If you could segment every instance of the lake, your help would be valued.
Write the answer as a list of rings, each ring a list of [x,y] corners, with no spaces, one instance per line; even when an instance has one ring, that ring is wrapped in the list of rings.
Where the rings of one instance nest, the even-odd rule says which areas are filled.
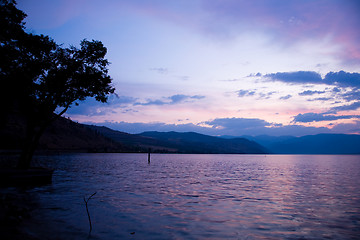
[[[36,162],[55,168],[52,185],[23,189],[8,189],[34,201],[36,207],[31,213],[31,218],[22,222],[22,227],[36,238],[43,239],[360,239],[360,155],[208,155],[152,154],[148,165],[147,154],[109,154],[70,154],[36,157]],[[93,228],[90,236],[88,218],[83,198],[95,193],[88,203]]]

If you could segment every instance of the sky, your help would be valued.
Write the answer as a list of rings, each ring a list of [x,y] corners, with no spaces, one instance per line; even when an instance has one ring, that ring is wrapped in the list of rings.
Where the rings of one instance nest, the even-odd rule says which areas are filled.
[[[27,32],[48,35],[64,47],[79,46],[81,39],[101,40],[108,50],[106,57],[110,62],[109,70],[116,92],[105,104],[89,99],[69,109],[65,115],[75,121],[103,126],[130,133],[140,133],[146,131],[174,131],[185,132],[192,131],[216,136],[221,135],[241,136],[246,135],[288,135],[299,136],[323,133],[337,133],[360,134],[360,0],[172,0],[18,0],[18,7],[29,16],[25,19]]]

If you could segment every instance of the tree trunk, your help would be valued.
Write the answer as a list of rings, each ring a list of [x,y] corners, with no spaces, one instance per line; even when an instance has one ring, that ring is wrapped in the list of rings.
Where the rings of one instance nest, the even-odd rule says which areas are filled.
[[[39,143],[41,137],[49,125],[56,120],[61,117],[62,114],[66,112],[70,105],[68,105],[58,114],[54,114],[53,111],[44,114],[39,117],[38,115],[35,117],[29,117],[27,120],[26,136],[23,148],[18,163],[17,168],[22,169],[26,169],[30,168],[31,161],[35,151]]]
[[[35,151],[39,143],[39,141],[46,128],[49,125],[44,123],[44,124],[37,129],[36,124],[32,123],[28,123],[27,129],[26,132],[26,136],[24,144],[18,163],[17,168],[22,169],[26,169],[30,168],[31,162],[32,159]]]
[[[37,146],[37,143],[33,142],[30,142],[26,141],[21,153],[18,163],[17,168],[22,169],[26,169],[30,168],[31,161],[34,153]]]

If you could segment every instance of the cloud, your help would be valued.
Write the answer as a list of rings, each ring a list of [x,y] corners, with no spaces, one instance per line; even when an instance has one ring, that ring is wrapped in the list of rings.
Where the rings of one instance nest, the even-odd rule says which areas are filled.
[[[338,133],[355,133],[360,134],[360,120],[359,122],[358,120],[353,123],[342,123],[337,125],[332,128],[332,131]]]
[[[272,81],[278,81],[291,84],[322,84],[331,85],[335,86],[333,90],[335,92],[340,92],[339,87],[351,87],[355,89],[360,89],[360,73],[351,73],[342,71],[336,72],[328,72],[323,79],[320,74],[313,71],[297,71],[295,72],[280,72],[269,74],[264,75],[265,79]],[[321,93],[315,91],[313,93]],[[310,93],[310,91],[304,91]]]
[[[152,68],[149,70],[154,71],[160,74],[167,74],[168,73],[168,69],[167,68],[163,68],[162,67],[158,68]]]
[[[246,77],[260,77],[263,75],[259,72],[257,73],[252,73]]]
[[[334,87],[332,90],[333,93],[340,93],[341,91],[341,89],[337,87]]]
[[[79,103],[79,106],[72,106],[72,107],[68,109],[67,114],[72,115],[76,115],[97,116],[106,115],[107,113],[112,112],[114,108],[124,107],[135,102],[137,99],[132,97],[126,96],[119,96],[114,94],[109,96],[107,103],[102,103],[97,101],[93,98],[87,98],[86,100]]]
[[[255,93],[255,91],[249,90],[241,90],[237,91],[237,93],[238,97],[253,96]]]
[[[275,81],[279,81],[287,83],[298,84],[310,84],[308,83],[315,84],[321,84],[324,82],[323,81],[320,74],[312,71],[299,71],[295,72],[281,72],[269,74],[266,74],[264,77],[270,80]]]
[[[259,119],[241,118],[218,118],[211,121],[204,122],[207,124],[213,127],[214,128],[231,129],[241,128],[242,129],[250,129],[262,127],[261,128],[272,125],[264,120]]]
[[[356,102],[346,105],[334,107],[329,111],[334,112],[335,112],[335,113],[339,111],[347,111],[356,110],[360,108],[360,101],[356,101]]]
[[[148,131],[153,131],[166,132],[170,131],[187,132],[197,132],[202,133],[204,128],[191,123],[185,124],[169,124],[160,122],[144,123],[138,122],[134,123],[124,122],[113,122],[108,121],[100,123],[88,122],[84,124],[94,124],[100,126],[105,126],[110,128],[116,130],[128,133],[136,134]]]
[[[310,96],[316,94],[322,94],[326,92],[324,91],[317,91],[308,90],[304,91],[298,94],[301,96]]]
[[[146,106],[150,105],[169,105],[176,104],[180,103],[185,102],[188,100],[199,100],[205,98],[205,96],[198,95],[194,95],[192,96],[180,94],[177,94],[172,96],[164,98],[164,100],[158,100],[160,99],[152,100],[147,100],[147,102],[137,102],[133,104],[136,105]]]
[[[340,87],[351,87],[359,89],[360,87],[360,74],[358,73],[350,73],[342,71],[338,71],[340,72],[331,72],[327,73],[324,79],[325,82],[332,85],[336,85]]]
[[[273,91],[272,92],[262,93],[258,93],[259,99],[269,99],[271,95],[272,95],[277,92]]]
[[[296,122],[308,123],[311,122],[330,121],[332,121],[342,119],[347,119],[360,118],[360,115],[332,115],[321,113],[305,113],[303,114],[299,114],[294,117],[293,121]]]
[[[325,102],[326,101],[333,100],[333,98],[329,97],[321,97],[319,98],[309,99],[306,101],[321,101]]]
[[[287,96],[283,96],[278,99],[282,100],[286,100],[291,98],[293,96],[291,95],[285,95]]]
[[[269,99],[271,95],[272,95],[277,92],[274,91],[270,92],[263,92],[265,93],[260,92],[258,93],[254,90],[238,90],[240,91],[236,91],[236,92],[239,98],[240,97],[257,96],[258,96],[258,99]]]
[[[251,119],[245,118],[219,118],[196,124],[191,123],[183,124],[168,124],[160,122],[150,123],[111,122],[105,122],[97,123],[89,122],[84,124],[93,124],[101,126],[105,126],[117,130],[134,134],[149,131],[158,131],[165,132],[169,131],[188,132],[196,132],[209,135],[218,136],[224,135],[237,136],[249,135],[252,136],[262,135],[279,136],[289,135],[296,136],[312,135],[322,133],[358,133],[360,128],[360,121],[356,121],[352,123],[333,125],[332,129],[324,127],[312,127],[293,124],[291,125],[285,125],[274,123],[270,123],[264,120],[255,118]],[[211,127],[207,127],[202,124],[208,124]]]
[[[300,136],[317,134],[322,133],[329,133],[336,132],[331,129],[324,127],[315,127],[298,125],[294,124],[290,125],[284,125],[275,123],[271,123],[261,119],[237,118],[220,118],[205,122],[208,125],[210,125],[213,132],[217,133],[217,135],[229,135],[236,136],[249,135],[253,136],[260,135],[281,136],[285,135]],[[347,132],[350,133],[351,125],[348,125],[347,130],[341,133]]]
[[[296,72],[281,72],[269,74],[265,75],[264,78],[269,81],[277,81],[292,84],[297,84],[301,85],[306,84],[314,84],[329,85],[334,87],[330,91],[331,94],[339,100],[341,98],[347,101],[352,101],[360,99],[360,73],[351,73],[343,71],[335,72],[328,72],[323,79],[320,74],[312,71],[298,71]],[[358,103],[352,103],[352,104],[339,107],[333,108],[334,112],[336,110],[342,111],[343,110],[355,110],[359,107]],[[301,96],[311,96],[317,94],[323,94],[327,91],[318,91],[306,90],[298,94]],[[327,97],[324,97],[307,100],[310,101],[326,101],[333,100],[333,98]]]
[[[356,91],[352,91],[346,92],[341,94],[341,97],[348,101],[359,100],[360,98],[360,90]]]
[[[188,95],[176,94],[178,95],[174,95],[168,98],[170,99],[172,104],[178,103],[188,99],[197,99],[197,100],[205,98],[205,96],[197,95],[190,96]]]

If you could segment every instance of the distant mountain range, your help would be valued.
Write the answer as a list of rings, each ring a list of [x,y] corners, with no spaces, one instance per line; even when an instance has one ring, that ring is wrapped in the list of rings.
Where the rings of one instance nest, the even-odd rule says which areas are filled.
[[[248,136],[242,136],[253,141],[257,142],[268,149],[271,153],[286,154],[360,154],[360,135],[348,134],[319,134],[315,135],[309,135],[300,137],[284,136],[279,137],[263,136],[252,137]]]
[[[229,136],[215,137],[192,132],[181,133],[177,132],[146,132],[139,134],[130,134],[110,129],[111,128],[76,123],[68,119],[61,118],[49,127],[40,141],[39,150],[54,151],[105,152],[148,152],[150,148],[151,152],[168,153],[195,153],[218,154],[333,154],[360,154],[360,135],[332,134],[322,134],[299,137],[287,136],[276,137],[263,135],[264,136],[247,136],[235,137]],[[0,150],[13,150],[20,149],[22,144],[25,130],[24,123],[22,119],[16,116],[12,116],[6,125],[0,127]]]
[[[269,152],[267,149],[255,142],[244,138],[239,138],[227,139],[205,135],[193,132],[180,133],[176,132],[146,132],[139,134],[128,134],[110,129],[105,127],[91,126],[88,125],[88,127],[117,142],[144,149],[150,149],[154,152],[163,152],[186,153],[202,153],[213,154],[217,153],[228,154],[232,153],[235,154],[264,154]]]

